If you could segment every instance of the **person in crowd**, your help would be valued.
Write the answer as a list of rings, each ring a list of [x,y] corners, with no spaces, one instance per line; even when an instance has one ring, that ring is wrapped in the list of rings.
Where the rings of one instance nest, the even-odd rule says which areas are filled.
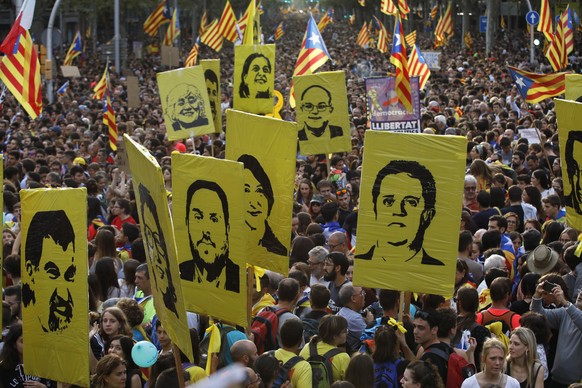
[[[515,378],[522,386],[540,388],[544,387],[544,370],[542,365],[537,356],[537,344],[533,331],[524,327],[519,327],[512,332],[509,344],[509,354],[507,358],[507,362],[506,373],[510,376]]]
[[[125,388],[127,378],[126,373],[126,362],[116,354],[110,354],[105,356],[97,363],[96,372],[92,379],[92,383],[95,388]]]
[[[406,368],[400,382],[403,388],[445,388],[442,379],[435,366],[430,361],[418,360],[409,364]]]
[[[142,388],[144,382],[141,376],[141,372],[139,368],[132,359],[132,350],[134,345],[133,341],[129,336],[117,335],[110,338],[106,345],[107,354],[114,354],[123,359],[126,363],[126,388]]]
[[[505,360],[508,352],[504,344],[497,339],[491,338],[485,341],[481,357],[482,366],[482,370],[478,373],[466,379],[461,386],[463,388],[478,388],[490,385],[506,388],[519,388],[520,384],[516,379],[504,373]]]
[[[131,336],[131,330],[124,313],[119,307],[110,307],[105,309],[101,315],[100,323],[92,329],[92,334],[90,338],[91,355],[97,360],[101,359],[106,353],[105,343],[112,337],[118,335],[122,335]]]
[[[356,353],[351,359],[346,372],[346,380],[352,383],[355,387],[368,388],[375,388],[374,367],[374,361],[370,355],[361,353]]]

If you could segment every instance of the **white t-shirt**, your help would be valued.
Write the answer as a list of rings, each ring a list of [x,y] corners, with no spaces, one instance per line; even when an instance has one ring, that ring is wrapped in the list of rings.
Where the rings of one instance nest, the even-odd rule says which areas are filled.
[[[462,388],[480,388],[480,386],[476,377],[476,375],[474,375],[470,377],[466,379],[465,379],[461,387]],[[501,380],[505,380],[505,385],[501,387],[504,388],[520,388],[520,385],[518,381],[514,378],[510,376],[506,375],[504,375],[505,377]]]

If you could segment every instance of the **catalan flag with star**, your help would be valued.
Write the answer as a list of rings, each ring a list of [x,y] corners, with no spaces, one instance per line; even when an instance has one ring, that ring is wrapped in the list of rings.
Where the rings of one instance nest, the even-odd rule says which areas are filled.
[[[80,32],[77,32],[73,41],[67,52],[63,65],[66,66],[70,66],[73,64],[73,60],[82,53],[82,46]]]
[[[404,32],[399,15],[397,15],[393,39],[392,52],[390,59],[390,61],[396,68],[396,77],[395,86],[397,95],[399,101],[408,112],[412,112],[412,97],[410,87],[410,80],[406,47],[404,41]]]
[[[298,58],[294,69],[293,76],[298,76],[308,74],[312,74],[320,67],[331,58],[315,22],[311,14],[302,43]],[[290,103],[291,107],[295,107],[295,101],[292,87],[290,98]]]
[[[152,37],[154,37],[161,25],[165,24],[170,22],[172,15],[169,8],[168,0],[163,0],[149,16],[146,20],[143,25],[145,33]]]
[[[516,84],[520,93],[527,103],[536,103],[548,98],[557,96],[565,92],[565,72],[549,74],[539,74],[520,70],[514,67],[508,66],[510,73]]]

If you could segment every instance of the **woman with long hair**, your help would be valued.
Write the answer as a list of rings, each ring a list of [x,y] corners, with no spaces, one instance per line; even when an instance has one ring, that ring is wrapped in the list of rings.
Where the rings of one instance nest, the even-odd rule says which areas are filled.
[[[135,279],[135,275],[137,267],[142,263],[134,259],[129,259],[124,263],[123,267],[125,276],[124,279],[119,278],[118,283],[121,290],[121,297],[133,298],[136,290]]]
[[[531,175],[531,185],[535,187],[541,194],[541,198],[544,198],[551,194],[556,194],[551,186],[550,179],[545,171],[541,169],[536,169]]]
[[[346,371],[346,375],[345,379],[350,382],[356,387],[361,388],[375,388],[374,369],[374,362],[370,355],[363,353],[356,353],[351,359]]]
[[[490,335],[489,330],[480,325],[476,321],[476,316],[479,306],[479,295],[477,290],[472,287],[461,287],[457,292],[456,297],[457,309],[458,313],[457,318],[457,329],[452,341],[452,345],[456,348],[466,350],[470,347],[470,343],[469,338],[475,338],[476,344],[474,355],[475,357],[475,366],[479,368],[482,360],[480,358],[481,352],[484,342]]]
[[[469,173],[474,176],[477,180],[477,192],[491,188],[492,180],[493,176],[490,167],[486,163],[486,162],[480,159],[473,160],[469,169]]]
[[[543,222],[545,218],[544,213],[542,207],[541,199],[542,197],[541,193],[537,188],[532,185],[526,185],[524,189],[522,195],[522,201],[531,205],[536,209],[537,213],[537,217],[538,221]]]
[[[117,275],[117,271],[115,269],[114,259],[110,257],[104,257],[95,263],[95,274],[97,277],[100,287],[101,294],[99,296],[99,300],[105,301],[111,298],[117,298],[121,297],[121,292]]]
[[[350,358],[343,347],[347,341],[348,327],[348,323],[345,317],[328,315],[321,318],[318,329],[318,334],[312,338],[310,342],[300,351],[300,356],[307,359],[313,355],[323,355],[333,350],[335,354],[332,359],[333,381],[344,380],[347,368],[350,362]]]
[[[125,388],[127,378],[126,371],[126,363],[122,358],[115,354],[109,354],[100,359],[96,367],[96,372],[92,380],[92,387],[97,388]]]
[[[445,388],[441,377],[436,367],[430,361],[418,360],[408,364],[400,381],[402,388]]]
[[[314,188],[312,183],[309,179],[305,178],[299,182],[297,191],[295,196],[295,200],[298,204],[302,205],[302,212],[308,212],[310,203],[314,193]]]
[[[3,340],[4,345],[0,353],[0,387],[31,387],[34,381],[35,387],[44,388],[55,386],[51,381],[28,375],[24,373],[23,360],[23,336],[22,323],[15,323],[10,326],[8,333],[4,336]]]
[[[90,273],[95,273],[95,266],[97,261],[104,257],[116,258],[115,262],[116,268],[116,274],[121,270],[121,261],[117,259],[117,253],[115,239],[115,234],[109,229],[112,227],[103,227],[98,230],[95,239],[95,243],[96,249],[93,261],[90,265]]]
[[[126,376],[127,376],[126,381],[125,388],[142,388],[144,382],[141,377],[141,373],[140,369],[133,360],[131,355],[134,344],[133,339],[127,336],[121,335],[117,335],[110,338],[106,345],[107,354],[116,354],[126,362],[126,369],[127,367]]]
[[[507,350],[504,344],[496,338],[490,338],[485,341],[481,357],[482,371],[466,379],[462,384],[462,388],[478,388],[490,385],[494,385],[503,388],[520,388],[519,382],[514,378],[504,373],[503,372]]]
[[[559,241],[561,235],[564,230],[564,225],[560,222],[554,220],[550,220],[545,222],[542,226],[542,239],[541,243],[546,245],[552,242]]]
[[[132,336],[131,329],[128,323],[125,315],[122,310],[117,307],[109,307],[103,311],[98,329],[90,338],[91,352],[98,361],[105,353],[105,343],[112,337],[116,335],[121,335]]]
[[[511,335],[509,345],[509,354],[507,358],[507,364],[506,373],[514,378],[520,383],[521,387],[528,388],[542,388],[544,385],[544,369],[537,355],[537,345],[535,336],[532,330],[524,327],[519,327],[514,330]]]

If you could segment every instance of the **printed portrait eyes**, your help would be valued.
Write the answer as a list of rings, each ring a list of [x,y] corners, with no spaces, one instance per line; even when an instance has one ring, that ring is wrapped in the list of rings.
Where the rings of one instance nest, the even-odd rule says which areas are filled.
[[[71,265],[66,271],[64,277],[65,281],[72,282],[74,281],[74,277],[76,273],[76,267],[75,265]]]
[[[407,197],[409,198],[405,198],[406,205],[407,204],[408,204],[414,207],[417,207],[419,203],[419,199],[411,197]]]
[[[394,203],[395,201],[393,196],[388,196],[390,197],[384,197],[383,202],[382,200],[383,205],[388,206],[386,207],[391,207]]]

